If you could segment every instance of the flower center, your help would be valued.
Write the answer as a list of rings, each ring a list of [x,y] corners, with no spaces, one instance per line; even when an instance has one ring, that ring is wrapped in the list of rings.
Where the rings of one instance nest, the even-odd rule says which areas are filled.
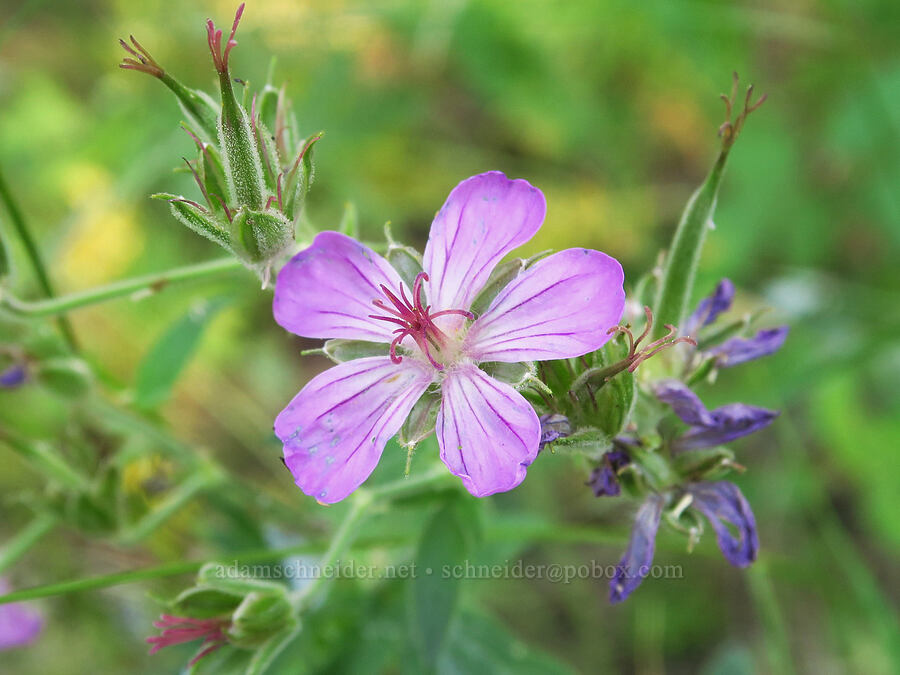
[[[403,360],[396,352],[397,346],[408,336],[412,338],[422,352],[436,369],[442,370],[444,365],[436,360],[432,350],[439,356],[450,340],[435,324],[433,319],[447,315],[459,315],[474,320],[474,315],[468,311],[457,309],[446,310],[430,313],[431,305],[422,305],[422,282],[430,279],[424,271],[416,276],[412,291],[412,301],[406,296],[403,284],[401,282],[399,298],[383,285],[379,286],[392,307],[380,299],[371,301],[375,306],[390,315],[368,315],[372,318],[396,324],[400,327],[393,331],[395,336],[390,346],[390,358],[395,363],[399,363]]]

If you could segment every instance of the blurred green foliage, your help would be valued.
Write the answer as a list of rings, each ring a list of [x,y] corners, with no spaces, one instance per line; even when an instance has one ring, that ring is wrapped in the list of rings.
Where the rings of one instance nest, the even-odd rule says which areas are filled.
[[[476,672],[472,663],[507,663],[508,672],[552,672],[544,651],[584,672],[897,672],[900,528],[896,449],[900,434],[900,41],[900,4],[889,0],[803,0],[721,3],[708,0],[553,2],[491,0],[406,2],[256,0],[249,3],[232,61],[235,76],[261,84],[273,53],[305,135],[324,128],[308,215],[319,227],[337,227],[347,201],[354,201],[364,239],[377,240],[387,219],[398,237],[421,247],[434,213],[453,184],[472,174],[494,168],[526,178],[546,192],[548,221],[524,253],[576,245],[596,247],[620,259],[631,281],[654,264],[659,249],[668,243],[683,205],[714,157],[722,111],[715,95],[728,88],[732,69],[770,95],[732,154],[696,289],[699,297],[725,275],[737,282],[739,303],[763,300],[793,331],[783,352],[760,363],[723,372],[712,405],[739,399],[786,411],[770,430],[738,445],[738,460],[749,469],[739,481],[756,513],[764,556],[747,574],[721,561],[709,535],[689,557],[676,537],[661,537],[656,563],[684,565],[684,579],[648,581],[620,608],[606,605],[604,581],[477,580],[462,584],[465,623],[480,640],[452,635],[455,672]],[[171,171],[194,145],[178,127],[179,110],[152,78],[118,70],[118,38],[133,33],[158,61],[192,87],[213,87],[202,21],[209,15],[224,23],[234,9],[230,1],[166,2],[7,0],[0,24],[0,161],[63,292],[217,256],[215,247],[183,228],[148,194],[161,191],[194,194],[189,176]],[[174,288],[141,302],[121,301],[74,313],[71,318],[87,358],[113,386],[143,382],[142,401],[164,397],[170,381],[148,383],[143,364],[171,331],[189,331],[197,350],[159,414],[185,442],[205,449],[282,512],[296,515],[297,531],[311,537],[325,530],[334,515],[301,495],[281,466],[271,419],[324,361],[298,355],[312,345],[285,334],[271,319],[268,297],[247,278]],[[173,591],[184,578],[44,601],[49,625],[38,646],[4,654],[4,672],[160,672],[177,668],[189,651],[145,657],[142,646],[154,608],[144,594]],[[186,507],[140,549],[124,549],[69,533],[47,538],[12,575],[18,587],[267,544],[285,536],[242,514],[238,495],[214,491]],[[402,587],[390,583],[373,598],[348,581],[336,584],[333,601],[312,618],[288,655],[309,671],[370,672],[402,661]],[[593,499],[579,470],[543,456],[520,489],[488,506],[542,522],[570,522],[624,540],[629,509]],[[60,399],[40,388],[0,393],[0,425],[38,439],[64,433],[73,420]],[[498,543],[482,555],[567,564],[616,561],[623,544]],[[5,448],[0,456],[4,540],[25,524],[29,515],[13,495],[40,480]],[[203,327],[189,313],[196,299],[226,294],[230,302]],[[371,524],[372,534],[421,526],[428,514],[412,507],[403,519]],[[36,288],[16,244],[10,250],[20,289]],[[493,609],[509,628],[471,607],[473,598]],[[125,477],[137,485],[167,470],[148,465],[147,476]],[[387,449],[398,460],[378,473],[403,470],[400,448]],[[337,638],[354,626],[359,638],[346,645]],[[179,369],[191,350],[171,356]]]

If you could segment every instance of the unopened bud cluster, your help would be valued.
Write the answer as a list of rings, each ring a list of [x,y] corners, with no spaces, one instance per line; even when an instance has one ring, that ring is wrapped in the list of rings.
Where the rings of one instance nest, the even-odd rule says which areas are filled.
[[[130,44],[119,41],[130,56],[125,58],[120,67],[147,73],[161,80],[175,95],[186,118],[184,128],[196,144],[196,157],[184,160],[199,188],[201,199],[195,200],[179,195],[163,193],[153,196],[168,201],[176,218],[190,229],[222,246],[259,274],[265,287],[274,266],[295,248],[295,233],[313,177],[312,148],[322,133],[305,138],[300,137],[283,88],[277,90],[270,82],[250,98],[249,110],[236,96],[229,63],[231,50],[236,46],[235,35],[244,7],[238,8],[226,45],[222,45],[223,32],[207,21],[207,39],[219,81],[220,104],[202,92],[189,89],[167,73],[132,36]]]

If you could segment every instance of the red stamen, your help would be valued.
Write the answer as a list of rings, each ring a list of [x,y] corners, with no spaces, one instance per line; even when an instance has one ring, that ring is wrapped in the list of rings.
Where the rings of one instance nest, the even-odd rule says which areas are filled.
[[[373,314],[368,316],[374,319],[388,322],[401,326],[393,331],[396,336],[392,341],[390,347],[390,358],[395,363],[400,363],[403,357],[396,354],[397,348],[406,337],[411,337],[424,355],[436,369],[442,370],[444,366],[436,360],[431,351],[432,347],[438,350],[447,344],[447,337],[432,320],[437,317],[448,315],[458,315],[474,320],[474,315],[470,312],[458,309],[444,310],[431,314],[431,305],[424,305],[422,291],[422,283],[428,280],[428,275],[422,271],[415,279],[412,290],[412,297],[407,297],[403,283],[399,288],[399,297],[384,285],[380,285],[381,291],[393,306],[393,308],[380,299],[374,299],[371,303],[391,316]]]

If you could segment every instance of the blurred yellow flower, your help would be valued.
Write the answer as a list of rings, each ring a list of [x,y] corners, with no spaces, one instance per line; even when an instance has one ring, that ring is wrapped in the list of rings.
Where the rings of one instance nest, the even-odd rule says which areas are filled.
[[[73,215],[70,227],[61,245],[58,272],[63,288],[83,288],[108,281],[125,273],[144,247],[144,237],[137,225],[133,209],[116,196],[112,177],[103,168],[90,164],[76,164],[66,168],[61,177],[62,191]]]

